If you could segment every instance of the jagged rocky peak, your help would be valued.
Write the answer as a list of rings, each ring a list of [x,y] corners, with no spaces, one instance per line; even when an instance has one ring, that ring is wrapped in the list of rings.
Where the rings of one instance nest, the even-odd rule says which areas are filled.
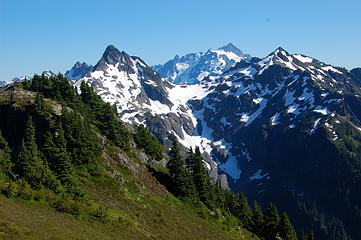
[[[171,87],[170,83],[163,80],[138,57],[128,55],[126,52],[119,50],[110,44],[105,50],[102,56],[92,71],[87,74],[74,84],[79,87],[81,82],[84,81],[91,85],[98,94],[106,101],[112,104],[116,104],[120,115],[125,122],[130,118],[134,120],[133,123],[143,122],[145,113],[159,108],[167,110],[173,105],[168,98],[166,87]]]
[[[281,47],[278,47],[268,55],[265,59],[269,59],[275,61],[279,61],[283,62],[284,61],[286,62],[293,61],[293,55],[288,52],[288,51]]]
[[[122,52],[112,45],[108,45],[102,57],[108,64],[112,64],[113,65],[119,61],[121,57],[122,53]]]
[[[66,72],[65,75],[70,81],[76,81],[83,77],[89,72],[93,70],[93,66],[88,64],[85,62],[80,63],[82,62],[77,61],[73,66],[73,67]]]
[[[285,67],[289,70],[294,71],[296,70],[307,71],[311,73],[315,73],[320,67],[326,66],[327,65],[314,59],[310,57],[300,54],[291,54],[282,47],[279,47],[264,58],[259,60],[257,63],[261,70],[260,70],[259,74],[262,74],[264,70],[268,69],[272,65],[279,65]],[[326,71],[330,70],[338,71],[330,66],[324,69]]]
[[[218,48],[218,50],[222,50],[228,52],[232,52],[238,55],[239,56],[243,56],[244,54],[241,50],[231,43],[228,43],[228,44],[222,47]]]
[[[106,65],[111,65],[116,66],[114,65],[119,64],[118,68],[120,69],[118,70],[125,70],[130,68],[128,68],[124,69],[125,66],[132,66],[134,65],[132,59],[131,61],[131,57],[126,53],[127,52],[121,51],[112,45],[109,45],[104,52],[102,57],[95,67],[93,68],[96,70],[105,70],[103,69],[107,67]]]
[[[54,77],[57,75],[55,73],[50,70],[46,70],[48,71],[43,71],[42,74],[43,75],[47,77]]]
[[[86,63],[87,62],[82,62],[82,63],[78,61],[74,64],[73,68],[78,68],[89,67],[92,66]]]
[[[180,58],[178,54],[174,57],[173,61],[175,62],[179,62],[180,60]]]
[[[272,55],[280,57],[284,56],[288,56],[290,55],[284,48],[280,47],[276,48],[270,55]]]

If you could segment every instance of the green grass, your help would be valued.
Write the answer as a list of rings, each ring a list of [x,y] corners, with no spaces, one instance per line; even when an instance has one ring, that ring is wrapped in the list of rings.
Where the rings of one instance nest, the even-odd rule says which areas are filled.
[[[8,199],[0,194],[0,239],[122,239],[126,240],[159,239],[169,240],[174,239],[181,240],[192,239],[257,239],[245,230],[232,227],[211,216],[206,208],[201,206],[197,207],[182,202],[166,192],[144,168],[136,163],[131,162],[138,166],[137,174],[133,173],[135,166],[125,166],[109,158],[104,164],[108,174],[97,178],[90,177],[82,179],[82,187],[95,208],[99,206],[106,207],[109,220],[106,224],[90,219],[83,219],[79,217],[57,212],[44,202],[28,201],[17,199]],[[154,181],[155,185],[144,184],[147,177],[149,182]],[[165,192],[159,194],[160,189]]]

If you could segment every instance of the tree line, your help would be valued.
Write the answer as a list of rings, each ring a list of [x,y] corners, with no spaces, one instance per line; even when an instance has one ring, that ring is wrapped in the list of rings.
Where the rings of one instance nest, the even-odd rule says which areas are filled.
[[[294,240],[298,239],[296,232],[287,214],[285,213],[279,214],[277,207],[270,202],[267,208],[263,211],[258,203],[254,201],[252,207],[249,206],[247,197],[242,193],[236,194],[221,187],[220,183],[213,184],[210,178],[201,153],[199,147],[189,150],[187,157],[184,160],[180,153],[180,148],[175,138],[174,139],[169,154],[169,160],[167,166],[169,170],[170,181],[169,190],[176,196],[184,201],[199,202],[203,203],[209,210],[214,211],[220,210],[225,215],[230,214],[236,217],[241,226],[254,233],[262,239],[269,240],[273,239]],[[306,235],[300,234],[300,240],[308,240],[315,239],[312,232]]]

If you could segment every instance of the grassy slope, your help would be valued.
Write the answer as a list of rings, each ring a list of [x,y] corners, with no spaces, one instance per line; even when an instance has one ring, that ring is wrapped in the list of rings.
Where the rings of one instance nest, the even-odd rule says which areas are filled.
[[[102,223],[80,219],[70,215],[59,213],[39,202],[7,199],[0,194],[0,239],[135,239],[139,240],[144,239],[254,239],[246,230],[241,230],[242,234],[234,230],[227,229],[227,226],[218,223],[207,214],[202,218],[196,214],[197,208],[188,206],[172,196],[164,190],[163,194],[159,194],[160,185],[153,185],[153,189],[143,184],[138,176],[133,175],[129,169],[124,166],[116,166],[112,165],[112,172],[120,173],[117,180],[108,176],[97,179],[83,178],[83,187],[95,204],[106,206],[111,219],[109,223]],[[152,179],[150,175],[144,170],[143,174]],[[137,164],[139,169],[143,169],[141,165]]]

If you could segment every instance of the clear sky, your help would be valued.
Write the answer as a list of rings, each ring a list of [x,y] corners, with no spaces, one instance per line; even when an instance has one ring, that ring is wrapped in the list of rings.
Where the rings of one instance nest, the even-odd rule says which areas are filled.
[[[361,0],[301,0],[297,1],[293,0],[225,0],[221,1],[211,0],[96,0],[0,0],[0,80],[9,80],[16,76],[25,75],[32,75],[49,69],[55,72],[63,72],[77,61],[85,61],[91,64],[96,64],[107,45],[112,44],[130,54],[139,56],[150,65],[162,63],[175,56],[197,51],[204,51],[210,48],[217,48],[231,42],[245,52],[254,56],[263,57],[280,46],[292,53],[302,53],[334,65],[349,68],[361,67]]]

